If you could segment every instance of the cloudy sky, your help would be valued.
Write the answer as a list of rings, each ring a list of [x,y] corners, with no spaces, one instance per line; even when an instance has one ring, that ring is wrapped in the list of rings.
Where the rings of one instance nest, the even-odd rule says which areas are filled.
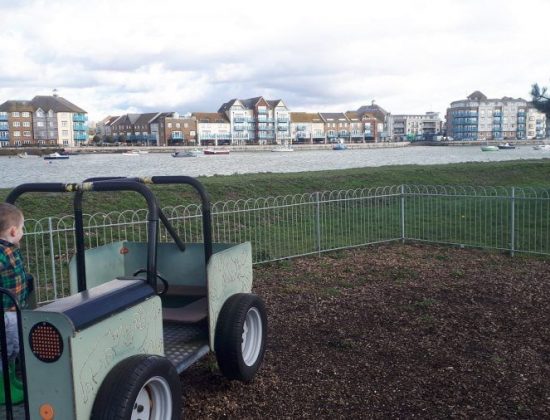
[[[35,95],[49,95],[55,87],[60,95],[87,110],[93,120],[120,113],[154,111],[203,112],[216,111],[222,103],[232,98],[247,98],[262,95],[269,99],[282,99],[292,111],[346,111],[374,101],[393,113],[422,113],[430,110],[444,112],[450,101],[463,98],[476,89],[491,97],[513,96],[528,99],[531,83],[550,85],[550,60],[548,56],[550,0],[387,0],[379,2],[344,0],[323,3],[295,0],[262,1],[98,0],[0,0],[0,31],[2,64],[0,68],[0,103],[9,99],[30,99]]]

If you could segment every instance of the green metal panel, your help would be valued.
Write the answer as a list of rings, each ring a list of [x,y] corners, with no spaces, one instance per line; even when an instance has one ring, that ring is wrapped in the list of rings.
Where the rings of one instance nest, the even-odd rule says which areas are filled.
[[[208,269],[207,273],[208,279],[209,333],[210,349],[215,349],[214,344],[215,330],[218,316],[221,309],[227,298],[234,294],[243,292],[247,293],[251,292],[253,276],[251,242],[246,242],[227,249],[221,252],[213,254],[208,265]]]
[[[101,384],[111,369],[120,361],[135,354],[151,354],[164,355],[161,304],[160,298],[156,296],[151,298],[80,331],[74,331],[73,325],[65,315],[59,313],[36,310],[32,311],[23,311],[23,322],[25,355],[28,385],[30,416],[32,420],[41,418],[38,410],[42,404],[47,403],[53,406],[55,411],[55,418],[83,420],[89,419],[95,398]],[[64,350],[60,359],[52,363],[45,363],[37,359],[30,350],[27,339],[32,326],[43,321],[49,322],[59,330],[63,339]]]
[[[25,355],[30,416],[32,420],[41,418],[39,414],[40,405],[47,403],[54,407],[57,419],[72,419],[76,418],[75,412],[73,382],[71,374],[72,368],[71,354],[69,342],[74,333],[71,322],[65,315],[57,313],[48,313],[37,311],[22,311],[23,343]],[[33,325],[44,321],[48,322],[58,329],[62,337],[64,350],[60,359],[52,363],[45,363],[37,359],[30,350],[28,336]]]
[[[96,395],[101,384],[109,372],[117,363],[130,356],[138,354],[149,354],[164,355],[162,332],[162,316],[160,298],[154,297],[75,334],[71,341],[74,389],[77,419],[89,419]]]
[[[110,244],[87,250],[85,255],[86,263],[86,273],[87,287],[91,288],[120,276],[130,276],[139,269],[146,268],[147,254],[147,244],[143,243],[123,241]],[[180,251],[174,243],[163,243],[158,245],[157,260],[157,271],[171,284],[197,286],[202,286],[206,284],[204,264],[204,247],[202,243],[188,243],[184,252]],[[76,258],[73,258],[70,263],[70,274],[71,294],[77,293]],[[213,253],[222,251],[232,246],[232,244],[219,244],[213,244]]]

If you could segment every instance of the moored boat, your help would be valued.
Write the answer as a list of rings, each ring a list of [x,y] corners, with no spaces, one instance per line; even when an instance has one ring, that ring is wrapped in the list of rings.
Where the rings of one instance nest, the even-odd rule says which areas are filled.
[[[231,150],[227,149],[205,149],[203,153],[206,155],[214,155],[229,154]]]
[[[499,147],[490,145],[484,145],[486,146],[481,146],[481,150],[486,152],[489,151],[499,151]]]
[[[177,157],[175,158],[184,157],[196,157],[201,155],[199,154],[203,153],[199,150],[192,150],[188,151],[178,151],[171,154],[172,157]]]
[[[67,155],[61,154],[57,152],[55,152],[44,156],[44,160],[54,160],[69,159],[69,156]]]
[[[293,152],[294,150],[293,148],[288,145],[282,145],[284,146],[279,146],[272,149],[271,148],[271,152]]]
[[[496,147],[498,147],[498,149],[505,150],[515,149],[517,147],[508,143],[504,143],[506,144],[500,144]]]
[[[347,150],[347,148],[346,144],[342,143],[337,143],[331,148],[334,150],[340,151],[343,150]]]
[[[550,151],[550,145],[546,144],[541,144],[543,145],[537,145],[532,148],[535,150],[537,150]]]

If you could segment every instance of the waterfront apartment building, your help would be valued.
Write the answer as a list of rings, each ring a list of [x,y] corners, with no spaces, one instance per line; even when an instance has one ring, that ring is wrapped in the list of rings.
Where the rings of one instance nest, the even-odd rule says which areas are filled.
[[[56,146],[75,146],[87,140],[87,112],[65,99],[54,94],[53,96],[36,96],[31,101],[21,100],[9,100],[0,105],[0,146],[28,146],[33,145]]]
[[[453,101],[447,111],[447,135],[456,140],[519,140],[544,138],[546,133],[546,116],[534,108],[531,103],[521,98],[504,97],[500,99],[489,99],[481,92],[475,91],[464,100]]]
[[[392,140],[401,141],[432,140],[434,136],[441,134],[443,124],[438,112],[427,112],[424,114],[414,114],[388,115],[388,121],[389,135]]]
[[[261,96],[259,97],[244,99],[233,99],[225,103],[219,108],[218,113],[224,114],[230,125],[230,129],[229,144],[285,144],[290,142],[290,113],[287,107],[283,101],[279,99],[275,100],[267,100]]]
[[[112,142],[130,143],[138,145],[156,145],[160,146],[183,145],[196,145],[196,122],[194,117],[182,117],[176,112],[154,112],[152,113],[137,113],[127,114],[120,116],[109,116],[100,121],[96,126],[98,135],[101,141]]]
[[[242,138],[236,139],[232,136],[232,129],[230,121],[225,113],[220,112],[214,113],[199,112],[191,115],[196,119],[197,135],[197,140],[200,145],[211,145],[216,146],[220,145],[241,144]]]
[[[306,143],[310,144],[315,143],[326,143],[325,126],[324,122],[318,113],[298,112],[290,112],[290,133],[293,143],[301,144]]]

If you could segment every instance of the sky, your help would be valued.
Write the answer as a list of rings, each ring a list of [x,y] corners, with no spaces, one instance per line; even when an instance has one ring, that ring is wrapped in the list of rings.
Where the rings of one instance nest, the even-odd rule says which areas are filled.
[[[491,98],[506,96],[528,98],[532,83],[550,86],[550,59],[548,55],[550,0],[409,0],[314,2],[295,0],[262,1],[99,0],[0,0],[0,39],[2,64],[0,68],[0,103],[10,99],[31,99],[36,95],[51,95],[53,91],[86,110],[91,120],[132,112],[176,111],[182,114],[190,112],[214,112],[229,99],[263,96],[267,99],[282,99],[291,111],[324,112],[343,112],[374,102],[394,114],[411,114],[435,111],[444,114],[451,101],[462,99],[477,89]]]

